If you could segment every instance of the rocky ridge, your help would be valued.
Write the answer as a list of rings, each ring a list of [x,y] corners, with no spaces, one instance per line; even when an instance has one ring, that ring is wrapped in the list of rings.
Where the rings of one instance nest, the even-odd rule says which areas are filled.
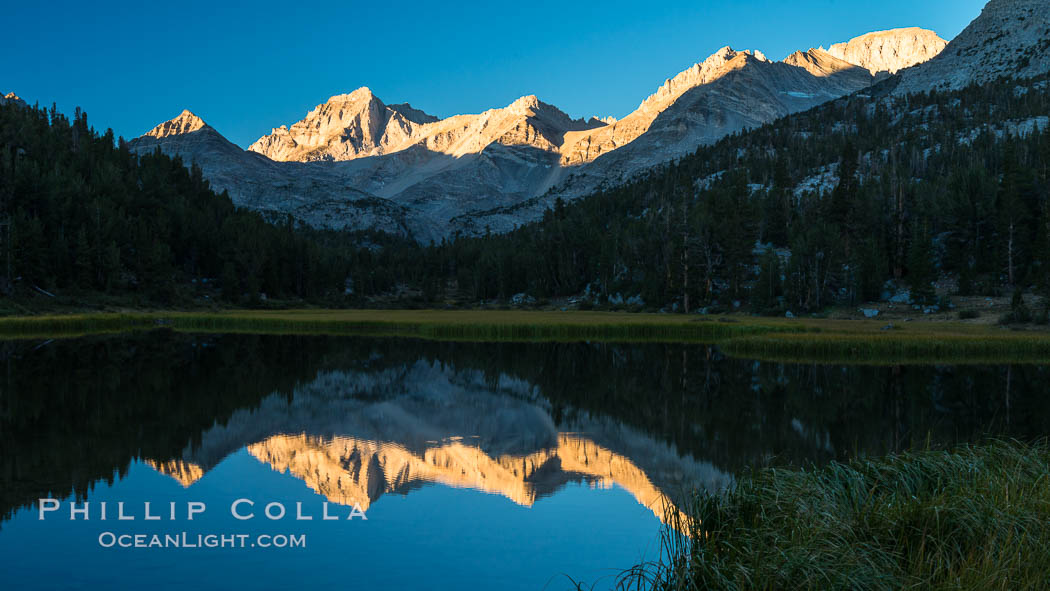
[[[466,213],[451,220],[453,231],[469,234],[509,231],[524,221],[537,219],[559,198],[570,199],[622,183],[652,167],[695,151],[698,146],[710,144],[732,133],[762,125],[789,114],[807,110],[828,101],[870,86],[877,80],[865,69],[837,58],[820,49],[797,52],[781,62],[772,62],[759,53],[724,48],[707,60],[669,80],[633,113],[613,126],[598,129],[583,137],[576,144],[585,155],[578,166],[561,166],[562,180],[547,191],[511,207]],[[595,158],[589,159],[594,151],[599,152]]]
[[[494,143],[505,145],[529,145],[545,151],[558,151],[565,133],[605,125],[597,120],[573,120],[555,107],[542,102],[535,96],[523,96],[503,109],[494,109],[475,115],[460,115],[441,120],[405,105],[387,106],[366,87],[349,94],[334,96],[308,113],[304,119],[288,127],[277,128],[247,148],[277,161],[310,161],[314,160],[345,161],[368,156],[378,156],[418,147],[435,153],[457,156],[475,153]]]
[[[991,0],[976,19],[965,29],[936,57],[918,67],[903,71],[894,92],[901,95],[932,90],[957,90],[975,83],[984,83],[1004,76],[1020,78],[1032,77],[1050,71],[1050,7],[1045,0]]]
[[[207,127],[214,132],[203,120],[188,110],[183,110],[181,114],[174,118],[158,125],[143,136],[158,139],[192,133],[203,130]]]
[[[854,38],[847,42],[835,44],[827,49],[827,53],[837,58],[867,69],[874,75],[884,72],[894,74],[903,69],[926,62],[940,54],[948,43],[932,31],[916,28],[904,28],[870,33]]]
[[[289,127],[281,126],[249,146],[248,150],[262,154],[275,161],[313,161],[320,160],[337,161],[382,154],[397,149],[428,123],[435,122],[437,118],[415,109],[408,104],[387,106],[365,86],[351,93],[334,96],[309,112],[305,118]]]
[[[226,191],[236,205],[255,209],[276,220],[288,215],[301,222],[314,227],[338,229],[355,229],[372,228],[399,235],[425,235],[426,228],[411,225],[410,214],[406,208],[355,188],[346,178],[334,170],[309,164],[276,162],[254,152],[244,150],[229,141],[195,114],[185,111],[176,118],[157,126],[146,134],[129,142],[131,149],[139,153],[149,153],[158,148],[167,154],[183,156],[187,164],[196,163],[217,191]]]

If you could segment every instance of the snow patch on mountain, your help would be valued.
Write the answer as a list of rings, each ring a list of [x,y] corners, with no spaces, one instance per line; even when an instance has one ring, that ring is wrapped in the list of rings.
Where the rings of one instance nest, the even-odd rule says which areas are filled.
[[[839,182],[838,169],[839,163],[833,163],[819,169],[799,183],[795,188],[793,193],[796,198],[800,198],[810,193],[821,195],[831,192]]]

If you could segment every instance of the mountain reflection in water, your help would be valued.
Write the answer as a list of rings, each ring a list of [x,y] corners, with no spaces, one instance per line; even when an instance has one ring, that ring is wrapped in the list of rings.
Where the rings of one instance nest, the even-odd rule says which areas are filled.
[[[568,482],[582,481],[605,488],[618,484],[662,519],[669,503],[668,492],[680,493],[697,485],[719,490],[732,478],[709,463],[680,455],[674,446],[614,420],[582,413],[559,427],[550,419],[549,405],[530,383],[502,375],[491,381],[478,370],[457,370],[434,361],[419,361],[399,367],[372,371],[327,371],[294,389],[291,396],[276,394],[266,397],[257,408],[236,410],[226,423],[209,428],[175,460],[150,460],[151,465],[188,487],[229,454],[242,447],[260,461],[297,478],[330,501],[366,509],[384,493],[405,494],[427,482],[501,495],[520,505],[530,506],[540,497],[551,494]]]
[[[407,494],[427,483],[494,493],[525,507],[573,482],[622,487],[658,516],[693,486],[715,491],[729,484],[738,469],[773,462],[796,464],[842,459],[858,453],[880,454],[925,444],[944,445],[993,435],[1026,438],[1045,434],[1048,414],[1041,388],[1049,374],[1046,367],[856,367],[762,363],[724,358],[714,349],[696,345],[528,344],[483,344],[330,337],[199,336],[157,332],[144,334],[41,343],[5,342],[0,352],[8,370],[0,376],[0,473],[3,517],[45,495],[86,497],[95,481],[118,479],[137,458],[188,487],[241,448],[276,470],[293,476],[332,502],[369,508],[385,494]]]

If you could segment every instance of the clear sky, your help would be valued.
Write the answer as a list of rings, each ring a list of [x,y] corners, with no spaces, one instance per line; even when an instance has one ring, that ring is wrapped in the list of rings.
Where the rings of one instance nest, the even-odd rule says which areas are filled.
[[[443,2],[399,1],[257,0],[252,2],[182,1],[6,1],[2,13],[4,51],[0,52],[0,93],[14,91],[31,103],[56,104],[66,113],[83,106],[92,125],[131,138],[188,108],[242,147],[281,124],[291,124],[328,97],[368,85],[386,103],[406,102],[440,117],[505,106],[521,95],[534,94],[574,116],[625,116],[667,79],[724,46],[761,50],[772,59],[781,59],[797,49],[825,46],[871,31],[906,26],[928,27],[950,40],[978,15],[986,0],[661,0],[611,0],[582,2],[571,0],[454,0]]]

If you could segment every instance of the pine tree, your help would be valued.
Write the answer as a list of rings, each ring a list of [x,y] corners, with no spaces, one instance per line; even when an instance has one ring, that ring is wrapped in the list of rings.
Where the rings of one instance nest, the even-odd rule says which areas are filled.
[[[1050,198],[1044,198],[1041,213],[1036,224],[1035,255],[1036,260],[1033,264],[1033,272],[1036,277],[1035,285],[1042,295],[1050,301]]]
[[[1016,148],[1012,141],[1008,141],[1004,150],[1004,170],[997,197],[998,229],[1002,267],[1005,271],[1008,285],[1017,286],[1023,278],[1021,274],[1027,253],[1025,248],[1029,246],[1028,228],[1034,212],[1030,211],[1026,202],[1030,188],[1024,173],[1019,164]]]
[[[763,255],[760,267],[760,273],[751,295],[752,305],[755,310],[761,312],[775,309],[778,305],[778,299],[783,293],[780,262],[775,250],[770,249]]]
[[[239,279],[233,262],[228,260],[224,263],[220,283],[223,297],[226,301],[233,302],[237,301],[241,292]]]
[[[912,301],[918,304],[925,305],[934,303],[937,297],[932,283],[936,278],[936,272],[933,259],[934,255],[933,246],[928,227],[928,223],[924,220],[918,220],[913,225],[908,257],[908,279],[910,283]]]
[[[102,267],[101,271],[102,283],[101,288],[106,291],[111,290],[119,284],[121,267],[120,255],[120,251],[115,241],[111,241],[103,250],[102,259]]]
[[[790,241],[791,217],[791,193],[793,189],[785,158],[777,158],[775,164],[772,190],[765,195],[763,216],[765,221],[763,225],[764,241],[779,247],[787,246]]]
[[[89,289],[93,287],[94,271],[93,261],[95,257],[94,253],[87,238],[87,235],[83,228],[77,232],[74,250],[74,261],[76,277],[76,284],[83,289]]]
[[[829,217],[830,221],[836,225],[844,238],[846,239],[845,246],[848,256],[850,235],[853,229],[853,219],[854,211],[859,190],[859,182],[857,178],[858,164],[858,157],[857,150],[852,141],[847,141],[843,149],[838,168],[839,182],[833,190],[830,198]]]

